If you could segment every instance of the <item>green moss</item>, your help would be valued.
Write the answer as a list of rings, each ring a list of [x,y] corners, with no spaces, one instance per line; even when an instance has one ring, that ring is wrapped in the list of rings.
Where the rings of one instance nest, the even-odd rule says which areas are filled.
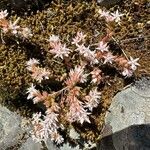
[[[1,96],[3,101],[10,99],[14,99],[18,96],[17,95],[21,93],[21,94],[25,95],[25,89],[31,80],[25,66],[25,62],[27,59],[27,57],[25,53],[21,48],[19,45],[9,45],[5,44],[7,45],[1,45],[0,48],[0,87],[0,96]]]

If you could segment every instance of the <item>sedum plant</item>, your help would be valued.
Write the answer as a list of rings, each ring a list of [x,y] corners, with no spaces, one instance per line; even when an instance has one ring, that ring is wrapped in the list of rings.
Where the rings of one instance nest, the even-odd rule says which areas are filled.
[[[77,59],[77,61],[70,66],[74,66],[67,72],[65,76],[59,79],[62,83],[62,89],[55,91],[47,91],[40,89],[36,85],[32,84],[27,90],[27,99],[32,99],[34,104],[43,103],[45,107],[45,113],[38,112],[33,115],[32,120],[33,129],[31,132],[33,139],[38,142],[42,141],[46,142],[49,138],[57,144],[61,144],[64,140],[63,134],[62,136],[60,131],[65,130],[66,126],[65,122],[72,124],[76,122],[82,125],[86,122],[86,123],[90,124],[91,120],[90,116],[92,115],[94,109],[100,105],[101,99],[101,93],[99,85],[105,81],[105,76],[101,68],[105,65],[113,65],[119,73],[125,77],[131,77],[139,65],[137,61],[140,58],[133,59],[130,55],[130,58],[124,56],[120,56],[114,55],[111,51],[111,47],[109,47],[109,40],[113,38],[113,33],[112,29],[114,23],[120,23],[120,19],[123,15],[118,12],[118,9],[114,14],[107,11],[99,10],[99,15],[105,19],[107,23],[108,30],[106,36],[100,39],[98,43],[88,44],[86,41],[86,35],[82,31],[78,31],[74,37],[66,43],[63,43],[58,35],[51,35],[48,41],[49,51],[54,57],[56,61],[60,61],[66,65],[71,62],[72,59]],[[10,34],[27,38],[32,36],[31,31],[27,28],[22,28],[17,25],[19,18],[13,23],[6,18],[8,14],[6,10],[0,12],[0,29],[3,34]],[[34,58],[30,58],[30,59],[26,64],[27,70],[31,73],[31,77],[38,83],[36,84],[42,84],[42,80],[49,80],[51,75],[49,70],[40,66],[40,61]],[[72,45],[72,48],[69,48],[69,45]]]
[[[56,142],[56,144],[60,144],[64,141],[63,137],[59,131],[64,129],[62,118],[70,124],[76,122],[82,124],[86,122],[90,124],[91,123],[90,116],[95,108],[100,104],[101,97],[101,93],[98,87],[105,78],[105,77],[101,69],[101,66],[108,64],[116,66],[116,68],[123,76],[128,77],[132,76],[134,72],[139,64],[137,63],[138,59],[134,59],[131,57],[129,59],[124,56],[118,56],[113,54],[110,50],[108,43],[112,37],[112,33],[110,29],[106,36],[104,37],[97,43],[89,45],[86,42],[86,34],[80,31],[76,33],[75,37],[68,43],[62,43],[58,35],[51,35],[48,41],[49,47],[49,53],[53,54],[54,58],[63,62],[69,62],[77,54],[78,63],[71,66],[74,66],[68,73],[62,80],[63,89],[56,91],[52,91],[50,92],[38,90],[33,84],[27,90],[28,95],[27,99],[32,99],[34,104],[42,102],[45,106],[46,110],[44,115],[40,113],[33,114],[32,123],[33,124],[32,137],[37,141],[46,141],[50,137],[52,141]],[[49,79],[50,73],[48,69],[43,68],[39,67],[40,63],[39,60],[32,58],[27,62],[27,68],[31,74],[32,78],[41,84],[43,79]],[[118,10],[114,13],[110,13],[105,11],[99,10],[100,16],[105,18],[108,25],[115,22],[118,23],[120,22],[120,18],[124,14],[119,14]],[[74,49],[67,48],[67,44],[73,45]]]
[[[1,38],[3,42],[2,35],[2,34],[11,35],[9,34],[13,35],[18,36],[25,38],[31,37],[32,35],[31,30],[29,28],[25,27],[26,28],[22,27],[21,27],[17,25],[19,21],[20,18],[18,17],[13,23],[12,21],[7,19],[8,14],[7,10],[3,10],[5,11],[0,11],[0,22]]]

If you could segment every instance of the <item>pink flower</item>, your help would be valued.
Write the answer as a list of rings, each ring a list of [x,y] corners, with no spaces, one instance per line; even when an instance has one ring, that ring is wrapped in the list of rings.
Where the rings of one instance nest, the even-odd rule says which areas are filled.
[[[67,115],[68,119],[71,123],[76,121],[81,123],[82,124],[84,123],[82,122],[87,122],[91,123],[90,122],[88,115],[91,114],[87,112],[83,107],[83,103],[79,100],[78,100],[77,96],[78,97],[80,92],[80,88],[79,87],[75,87],[71,90],[70,90],[67,96],[66,101],[68,105],[69,109],[69,111]]]
[[[104,56],[104,60],[105,58],[104,63],[105,64],[108,62],[112,64],[112,62],[115,60],[113,59],[117,57],[113,56],[111,52],[109,52],[105,55]]]
[[[68,57],[69,56],[70,50],[71,49],[66,48],[66,44],[62,45],[59,41],[58,43],[54,43],[53,45],[53,49],[52,49],[49,51],[53,54],[55,54],[54,58],[58,57],[62,59],[65,57],[63,56]]]
[[[76,83],[81,82],[82,82],[82,83],[86,81],[86,78],[87,76],[88,75],[84,74],[84,67],[79,66],[75,66],[75,69],[71,69],[69,73],[69,77],[66,81],[65,84],[66,82],[67,86],[71,87],[75,85]]]
[[[100,13],[100,17],[105,17],[106,21],[109,22],[114,21],[115,18],[111,15],[109,13],[111,12],[107,11],[102,11],[101,8],[98,12]]]
[[[35,65],[39,64],[39,60],[32,58],[30,58],[29,61],[26,62],[27,68],[30,72],[31,71],[33,66],[37,66]]]
[[[40,84],[43,79],[49,79],[50,72],[44,68],[41,68],[35,65],[39,64],[39,61],[33,58],[31,59],[30,60],[26,62],[27,68],[28,70],[32,72],[32,75],[31,75],[33,79],[37,80]]]
[[[33,79],[34,79],[40,83],[42,83],[40,82],[44,79],[49,79],[49,74],[51,73],[44,68],[36,67],[34,67],[33,69],[32,67],[31,73],[32,71],[32,75],[31,75]]]
[[[51,134],[51,140],[55,142],[57,143],[55,144],[61,144],[63,141],[64,143],[64,141],[63,137],[59,134],[58,133],[56,130],[52,132],[51,132],[50,136]]]
[[[125,68],[124,69],[122,73],[123,76],[130,77],[133,75],[133,70]]]
[[[27,98],[27,99],[31,99],[35,97],[35,96],[39,94],[39,91],[35,89],[35,85],[34,87],[32,83],[31,85],[32,86],[27,89],[27,93],[29,94]]]
[[[84,56],[87,60],[89,60],[91,64],[97,64],[98,63],[98,59],[97,61],[95,51],[91,51],[89,47],[91,46],[85,47],[84,44],[81,45],[77,45],[78,49],[77,47],[76,51],[79,51],[80,54]]]
[[[111,15],[109,11],[102,11],[100,8],[99,12],[101,16],[101,17],[105,17],[106,21],[109,22],[110,22],[114,21],[118,23],[120,21],[120,17],[121,17],[125,14],[119,14],[118,9],[115,13],[111,13]]]
[[[69,101],[71,101],[70,104],[69,112],[67,116],[68,116],[68,119],[71,123],[76,121],[81,123],[82,124],[84,123],[82,122],[87,122],[91,123],[90,122],[88,115],[91,113],[87,113],[87,112],[83,107],[83,106],[82,102],[78,100],[76,96],[74,96],[72,100]]]
[[[99,9],[98,13],[99,13],[101,17],[108,17],[109,15],[109,11],[106,11]]]
[[[84,40],[86,36],[87,35],[85,35],[81,32],[77,32],[77,34],[75,38],[73,38],[73,40],[72,44],[79,45],[77,44],[81,41],[85,41]]]
[[[47,116],[42,116],[40,112],[38,115],[38,113],[33,115],[32,121],[33,129],[31,133],[33,140],[37,141],[35,142],[39,142],[43,141],[46,142],[50,137],[50,139],[58,144],[62,143],[63,141],[62,135],[61,137],[58,132],[59,131],[57,131],[59,127],[58,118],[58,114],[51,110],[50,109],[52,108],[49,108],[49,113],[45,115]],[[42,118],[44,119],[41,119]]]
[[[108,51],[108,48],[107,43],[102,42],[104,41],[100,41],[97,48],[96,49],[101,51],[102,52]]]
[[[90,73],[92,76],[92,81],[90,82],[94,83],[98,83],[97,84],[102,80],[102,76],[101,75],[102,71],[100,69],[96,68]]]
[[[77,44],[76,52],[77,50],[82,56],[84,53],[86,48],[84,44],[79,44],[81,45]]]
[[[35,85],[34,87],[32,83],[31,88],[30,86],[27,90],[28,95],[27,99],[33,99],[33,103],[35,104],[39,102],[44,101],[47,99],[48,95],[48,93],[47,92],[43,92],[42,95],[40,91],[35,89]]]

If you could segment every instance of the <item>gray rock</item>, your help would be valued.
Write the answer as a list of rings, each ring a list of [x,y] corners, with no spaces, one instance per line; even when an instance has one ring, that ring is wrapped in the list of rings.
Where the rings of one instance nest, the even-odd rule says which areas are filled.
[[[22,138],[24,132],[21,128],[20,125],[21,121],[21,117],[18,115],[8,110],[7,108],[0,106],[0,147],[2,150],[6,150],[5,149],[14,145],[17,144],[18,140]]]
[[[114,5],[120,2],[122,0],[97,0],[97,4],[98,3],[102,6],[108,7],[112,5]]]
[[[36,143],[33,141],[31,137],[29,138],[28,138],[26,142],[22,144],[22,146],[17,150],[40,150],[44,147],[39,143]]]
[[[47,148],[47,150],[59,150],[53,143],[51,140],[52,139],[48,139],[46,143],[45,144]]]
[[[150,78],[142,78],[141,80],[136,82],[134,86],[130,86],[130,87],[117,94],[114,98],[105,119],[106,127],[104,128],[105,132],[103,135],[104,136],[99,146],[99,150],[150,150],[150,97]]]
[[[10,149],[17,150],[43,150],[45,147],[40,143],[36,143],[35,140],[34,142],[30,136],[31,127],[29,119],[21,117],[21,116],[7,109],[7,108],[0,105],[0,150],[6,150]],[[53,144],[50,140],[49,140],[46,144],[48,150],[58,150]]]
[[[29,131],[31,130],[31,126],[28,124],[27,126],[28,120],[29,119],[23,118],[17,114],[0,105],[0,150],[12,149],[27,150],[39,150],[43,147],[41,144],[33,142],[29,135]]]

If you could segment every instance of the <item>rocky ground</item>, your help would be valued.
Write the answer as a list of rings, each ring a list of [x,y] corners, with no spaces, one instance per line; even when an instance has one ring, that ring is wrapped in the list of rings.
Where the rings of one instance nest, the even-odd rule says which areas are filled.
[[[123,149],[132,150],[149,150],[150,148],[149,140],[150,140],[150,109],[150,78],[146,78],[144,77],[133,85],[127,87],[116,95],[113,99],[113,101],[105,117],[105,125],[100,135],[99,134],[100,140],[95,146],[94,144],[94,148],[98,150],[125,150]],[[81,150],[78,146],[73,148],[71,145],[65,144],[61,147],[57,149],[50,141],[45,145],[40,144],[33,141],[30,136],[30,131],[31,127],[29,118],[24,118],[17,114],[8,110],[7,108],[0,106],[0,150],[7,150],[11,149],[16,150],[40,150],[44,149],[51,150],[58,150],[56,149],[65,150]]]

